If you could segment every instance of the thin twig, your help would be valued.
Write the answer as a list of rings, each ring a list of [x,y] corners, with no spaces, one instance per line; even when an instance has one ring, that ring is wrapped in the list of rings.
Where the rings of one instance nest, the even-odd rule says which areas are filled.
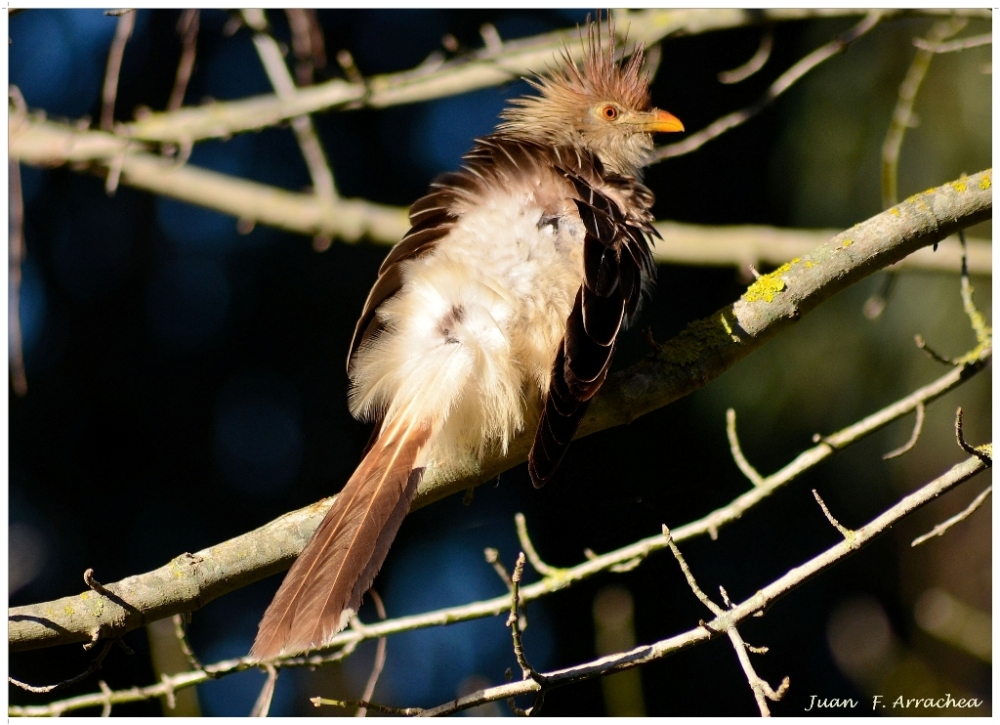
[[[8,676],[8,681],[21,689],[38,694],[50,693],[62,688],[75,684],[85,679],[102,667],[103,661],[114,643],[114,640],[107,640],[98,656],[93,660],[85,671],[64,681],[52,685],[40,686],[33,686]]]
[[[970,281],[968,263],[968,244],[964,230],[960,230],[958,234],[962,252],[960,283],[960,294],[963,304],[963,308],[970,320],[971,326],[976,336],[977,342],[981,345],[991,345],[992,329],[974,301],[974,289]]]
[[[559,568],[550,566],[543,561],[538,554],[529,536],[527,529],[525,516],[521,513],[515,513],[515,526],[519,541],[529,561],[534,569],[542,576],[552,576],[556,575],[561,571]]]
[[[961,51],[985,45],[992,44],[992,33],[978,35],[947,42],[936,42],[918,37],[913,39],[913,43],[917,48],[938,54]]]
[[[531,707],[524,709],[517,706],[513,698],[508,698],[507,704],[516,715],[527,716],[538,714],[544,701],[546,679],[536,671],[529,663],[524,653],[521,634],[522,630],[519,589],[525,562],[525,552],[519,552],[511,578],[512,585],[510,611],[506,624],[511,630],[514,654],[522,673],[522,680],[532,680],[540,686],[535,695],[535,701]]]
[[[24,205],[19,162],[12,157],[8,163],[9,177],[9,306],[8,315],[10,352],[9,357],[12,387],[16,396],[24,396],[27,392],[27,384],[24,360],[23,341],[20,314],[22,267],[26,254],[24,234]]]
[[[898,202],[897,184],[899,155],[906,129],[914,125],[913,107],[919,90],[934,55],[932,51],[920,49],[916,54],[899,88],[898,98],[882,148],[882,184],[883,208],[888,209]],[[936,44],[960,31],[968,22],[963,18],[953,18],[935,23],[929,34],[928,43]]]
[[[702,604],[717,616],[721,616],[724,612],[723,608],[718,605],[709,598],[698,585],[683,556],[673,540],[672,535],[666,524],[662,524],[662,533],[665,540],[687,581],[689,587]]]
[[[731,454],[740,471],[749,479],[754,486],[758,486],[762,485],[764,481],[763,477],[746,459],[741,449],[736,430],[736,413],[734,409],[728,408],[726,414],[726,428],[727,436],[729,441]]]
[[[181,650],[187,660],[191,670],[203,670],[203,665],[195,654],[187,635],[184,614],[177,614],[172,617],[174,627],[174,631]]]
[[[484,550],[485,560],[489,563],[500,578],[504,583],[509,591],[513,591],[513,585],[510,576],[499,558],[499,552],[496,548],[489,547]]]
[[[112,129],[114,121],[114,109],[120,73],[125,47],[132,34],[135,25],[136,11],[132,10],[125,12],[118,16],[115,33],[109,52],[102,92],[102,109],[100,123],[100,129],[108,131]]]
[[[938,524],[929,532],[918,537],[912,541],[911,547],[915,547],[934,537],[941,536],[953,526],[969,517],[972,513],[980,507],[991,494],[992,490],[992,484],[991,484],[983,491],[961,512]]]
[[[693,152],[708,142],[751,119],[763,110],[804,76],[825,61],[842,52],[853,42],[867,33],[875,27],[883,16],[880,11],[870,11],[860,23],[838,37],[804,57],[775,80],[762,97],[745,108],[722,117],[700,131],[689,136],[683,141],[667,145],[659,148],[652,159],[654,163]]]
[[[954,426],[957,443],[962,450],[969,454],[980,458],[987,467],[992,465],[991,454],[988,446],[973,447],[966,441],[963,430],[963,409],[959,407],[956,413],[956,417]]]
[[[925,407],[923,403],[919,403],[916,408],[915,422],[909,440],[901,446],[887,453],[882,456],[883,460],[888,460],[899,457],[912,449],[918,440],[921,433],[925,417]]]
[[[314,697],[309,700],[315,707],[330,706],[346,709],[362,708],[383,714],[389,715],[408,716],[415,716],[423,714],[424,710],[416,707],[408,708],[398,708],[361,700],[346,700],[330,699],[319,697]]]
[[[521,638],[519,586],[522,578],[525,561],[525,552],[520,552],[516,560],[511,580],[512,584],[510,603],[510,613],[506,623],[511,629],[514,653],[522,672],[523,679],[534,678],[538,675],[528,662],[524,654]]]
[[[295,84],[276,41],[268,32],[268,27],[263,10],[255,9],[242,10],[242,16],[247,25],[254,31],[253,40],[259,56],[271,83],[280,99],[287,101],[294,97],[296,90]],[[331,206],[338,200],[338,196],[332,172],[310,116],[305,114],[292,117],[291,123],[313,182],[314,192],[322,204]]]
[[[383,636],[378,639],[375,657],[371,671],[360,701],[370,701],[373,696],[376,685],[385,665],[387,639]],[[370,589],[368,593],[374,604],[380,621],[384,621],[388,618],[382,599],[374,589]],[[360,705],[354,716],[359,717],[365,717],[367,713],[367,708]]]
[[[312,85],[314,78],[314,73],[317,68],[324,68],[327,62],[322,31],[314,8],[298,9],[287,8],[285,11],[291,33],[293,53],[296,59],[296,65],[295,70],[297,85],[301,87]]]
[[[250,713],[250,717],[267,717],[273,697],[278,676],[278,671],[273,663],[268,662],[264,665],[267,675],[265,682]]]
[[[659,642],[561,670],[539,674],[552,686],[604,675],[644,664],[708,639],[710,635],[705,627],[701,626]],[[767,608],[768,604],[855,551],[846,541],[839,543],[760,590],[755,595],[707,623],[707,627],[715,631],[723,631]],[[858,549],[905,516],[986,469],[986,463],[974,456],[954,466],[946,473],[905,497],[871,522],[855,531]],[[151,699],[166,694],[163,682],[154,685],[115,692],[109,696],[91,694],[39,706],[11,706],[8,710],[10,716],[41,715],[56,715],[83,708]],[[484,703],[537,692],[542,688],[536,680],[528,679],[472,693],[431,709],[393,709],[392,713],[429,716],[455,713]],[[343,650],[327,655],[302,656],[275,663],[278,668],[314,666],[342,659],[354,649],[355,641]],[[258,667],[260,663],[244,658],[217,663],[208,668],[221,675]],[[170,686],[177,690],[205,682],[208,677],[204,671],[179,673],[170,678]],[[392,629],[393,621],[369,627],[369,634],[378,636],[402,629]],[[340,701],[326,701],[319,703],[334,702],[343,707],[355,707],[359,704]],[[661,548],[666,546],[664,535],[658,534],[655,538]],[[502,597],[504,607],[509,608],[510,597]],[[437,624],[450,623],[458,619],[442,619]],[[680,541],[680,528],[671,537]],[[633,549],[645,542],[638,542],[627,549]],[[522,588],[520,595],[523,602],[526,592]]]
[[[727,633],[732,643],[738,659],[750,685],[762,717],[770,717],[770,712],[767,700],[779,702],[790,687],[790,680],[788,676],[784,678],[776,691],[772,689],[769,683],[757,674],[750,660],[748,650],[759,654],[762,648],[751,647],[745,643],[736,626],[729,628]]]
[[[177,31],[181,38],[181,52],[176,73],[174,85],[166,106],[168,112],[175,111],[181,107],[192,74],[197,52],[197,40],[199,29],[200,9],[187,9],[182,11],[177,24]]]
[[[848,542],[842,541],[787,573],[732,609],[693,629],[650,645],[643,645],[627,652],[606,656],[590,662],[540,674],[550,686],[603,676],[625,669],[642,665],[709,639],[712,632],[728,631],[820,572],[856,551]],[[857,531],[857,549],[865,545],[910,513],[985,470],[984,463],[972,456],[904,498]],[[541,686],[533,680],[522,680],[470,694],[436,707],[425,709],[420,716],[439,716],[452,714],[484,703],[540,691]],[[784,682],[775,694],[781,696],[787,688]]]
[[[772,52],[774,39],[773,26],[767,26],[762,35],[759,46],[755,53],[746,63],[735,69],[719,72],[718,77],[719,82],[725,84],[735,84],[747,79],[760,70],[766,63]]]
[[[850,542],[854,536],[854,532],[840,524],[838,520],[832,515],[828,508],[816,489],[812,489],[812,493],[814,497],[828,521],[832,526],[838,530],[845,539]]]

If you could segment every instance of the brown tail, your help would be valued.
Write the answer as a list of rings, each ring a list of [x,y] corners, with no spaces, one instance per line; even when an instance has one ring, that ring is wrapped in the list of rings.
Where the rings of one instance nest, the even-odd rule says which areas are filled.
[[[430,435],[430,426],[406,426],[398,422],[382,432],[344,488],[287,575],[264,615],[251,651],[251,658],[268,659],[284,653],[302,652],[320,646],[333,635],[345,627],[384,561],[422,476],[423,468],[413,468],[416,457]]]

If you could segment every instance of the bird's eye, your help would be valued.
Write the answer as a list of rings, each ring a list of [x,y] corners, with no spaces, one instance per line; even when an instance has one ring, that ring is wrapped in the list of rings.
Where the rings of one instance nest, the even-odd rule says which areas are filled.
[[[618,117],[619,113],[618,108],[613,105],[605,105],[601,110],[601,114],[604,119],[610,121],[614,120]]]

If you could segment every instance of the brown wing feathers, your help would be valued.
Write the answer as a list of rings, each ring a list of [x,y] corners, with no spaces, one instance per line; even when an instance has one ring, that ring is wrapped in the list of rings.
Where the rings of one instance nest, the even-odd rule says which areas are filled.
[[[564,172],[576,188],[579,197],[575,202],[585,228],[584,251],[584,279],[567,322],[566,332],[554,363],[548,393],[529,457],[529,473],[535,486],[540,487],[551,478],[562,459],[592,399],[607,377],[621,324],[636,313],[641,296],[643,275],[652,275],[654,269],[646,235],[656,233],[648,221],[648,206],[635,205],[643,216],[626,215],[616,202],[576,173]],[[651,192],[633,181],[633,201],[651,201]],[[613,180],[620,184],[630,181],[619,177]]]

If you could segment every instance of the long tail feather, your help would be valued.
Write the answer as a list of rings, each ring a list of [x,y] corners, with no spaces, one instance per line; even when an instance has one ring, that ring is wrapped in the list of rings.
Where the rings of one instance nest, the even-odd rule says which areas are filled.
[[[285,653],[299,652],[318,647],[344,627],[360,605],[362,596],[370,587],[406,514],[423,472],[413,464],[432,431],[429,425],[406,423],[397,419],[379,437],[349,480],[309,542],[290,570],[262,619],[251,653],[253,658],[266,659]]]

